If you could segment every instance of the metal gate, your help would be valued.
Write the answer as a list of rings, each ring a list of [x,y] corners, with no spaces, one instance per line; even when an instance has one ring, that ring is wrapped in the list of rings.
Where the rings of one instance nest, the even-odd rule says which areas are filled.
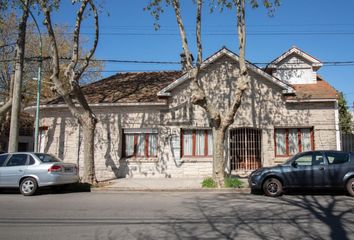
[[[261,167],[261,130],[252,128],[238,128],[230,130],[229,148],[230,164],[231,170],[253,170]]]
[[[343,151],[349,151],[353,152],[354,150],[354,134],[341,134],[341,141],[342,145],[341,148]]]

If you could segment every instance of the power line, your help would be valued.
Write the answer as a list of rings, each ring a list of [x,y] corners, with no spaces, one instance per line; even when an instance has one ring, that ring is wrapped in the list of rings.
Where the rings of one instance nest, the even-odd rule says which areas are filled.
[[[89,61],[94,62],[100,62],[115,63],[119,63],[140,64],[155,64],[180,65],[181,63],[177,61],[164,61],[142,60],[129,60],[109,59],[92,59]],[[326,61],[320,62],[325,66],[353,66],[354,64],[354,60],[350,60],[352,61]],[[33,61],[37,62],[40,61],[40,57],[28,57],[24,59],[28,61]],[[252,62],[252,64],[257,65],[267,65],[271,62]],[[0,60],[0,62],[10,62],[16,60],[14,59],[2,59],[4,60]],[[51,59],[51,57],[44,57],[41,59],[45,61]],[[69,58],[65,57],[61,57],[60,60],[72,60]],[[296,65],[299,63],[289,63],[286,65]],[[78,60],[84,61],[87,60],[82,58]]]

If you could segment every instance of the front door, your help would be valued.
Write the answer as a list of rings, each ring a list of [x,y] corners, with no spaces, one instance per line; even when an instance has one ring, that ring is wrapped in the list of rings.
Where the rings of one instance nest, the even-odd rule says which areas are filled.
[[[27,154],[12,154],[5,164],[2,168],[1,174],[1,178],[2,186],[11,187],[18,187],[20,178],[24,175],[27,165],[26,167],[28,156]]]
[[[291,176],[290,182],[292,186],[301,187],[315,187],[324,186],[325,182],[325,174],[327,167],[325,164],[323,154],[322,152],[305,152],[307,153],[300,154],[293,160],[290,174]]]
[[[231,170],[237,170],[235,171],[242,170],[253,170],[261,167],[261,130],[252,128],[239,128],[230,130],[229,136],[229,146],[230,166]]]

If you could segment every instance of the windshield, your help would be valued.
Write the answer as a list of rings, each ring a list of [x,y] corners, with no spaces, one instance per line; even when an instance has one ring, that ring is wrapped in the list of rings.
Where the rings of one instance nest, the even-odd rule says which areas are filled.
[[[52,155],[39,153],[35,153],[35,154],[39,159],[41,162],[46,163],[60,162],[62,161],[58,158]]]
[[[283,165],[287,165],[291,163],[293,159],[299,155],[301,153],[297,153],[297,154],[291,157],[282,164]]]

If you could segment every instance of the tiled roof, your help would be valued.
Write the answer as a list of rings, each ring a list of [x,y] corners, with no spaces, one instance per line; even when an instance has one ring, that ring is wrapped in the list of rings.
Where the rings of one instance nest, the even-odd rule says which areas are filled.
[[[295,96],[288,96],[287,99],[337,99],[338,97],[338,92],[328,83],[319,76],[317,74],[317,83],[313,84],[293,84],[293,86],[295,90]]]
[[[170,84],[182,75],[182,71],[163,71],[159,72],[150,72],[128,73],[120,73],[82,87],[83,92],[87,100],[90,104],[109,103],[143,103],[160,102],[164,101],[158,98],[157,93],[162,89]],[[288,100],[305,99],[338,99],[338,94],[336,90],[318,75],[316,84],[293,84],[295,91],[295,95],[286,96]],[[45,103],[47,104],[64,104],[64,100],[60,97]]]
[[[83,92],[89,104],[90,103],[133,103],[140,102],[145,103],[162,101],[157,96],[157,92],[159,91],[174,81],[182,75],[182,71],[161,71],[159,72],[150,72],[120,73],[82,87]],[[47,104],[61,104],[65,102],[60,96],[59,98],[47,102]]]

